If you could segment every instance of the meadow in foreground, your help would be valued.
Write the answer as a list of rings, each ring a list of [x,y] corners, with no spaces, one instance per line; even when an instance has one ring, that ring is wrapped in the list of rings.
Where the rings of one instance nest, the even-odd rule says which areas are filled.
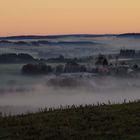
[[[119,140],[140,140],[140,101],[136,102],[110,105],[103,105],[105,104],[94,106],[96,105],[78,106],[79,107],[72,106],[70,107],[68,106],[64,108],[60,107],[59,109],[49,109],[41,110],[37,113],[33,113],[25,115],[11,116],[0,116],[0,140],[60,140],[80,140],[78,139],[85,140]]]

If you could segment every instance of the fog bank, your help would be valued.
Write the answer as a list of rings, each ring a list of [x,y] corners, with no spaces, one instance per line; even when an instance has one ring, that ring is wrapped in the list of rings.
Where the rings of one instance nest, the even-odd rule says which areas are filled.
[[[5,86],[5,91],[3,86],[0,88],[2,92],[0,94],[0,112],[13,113],[11,114],[25,113],[29,112],[36,111],[40,108],[51,107],[58,107],[61,105],[65,106],[68,105],[95,104],[99,102],[102,103],[108,103],[108,101],[112,102],[113,103],[120,103],[124,101],[135,100],[139,99],[140,97],[139,90],[140,92],[140,79],[138,78],[121,78],[108,76],[104,77],[97,77],[78,79],[80,78],[70,78],[70,81],[66,83],[63,85],[62,81],[66,81],[65,78],[59,77],[55,77],[52,79],[58,82],[54,83],[50,82],[50,78],[46,78],[42,80],[42,84],[40,81],[37,83],[29,85],[24,85],[24,86],[15,82],[15,84],[10,86],[11,85]],[[67,81],[68,81],[68,77],[66,80]]]

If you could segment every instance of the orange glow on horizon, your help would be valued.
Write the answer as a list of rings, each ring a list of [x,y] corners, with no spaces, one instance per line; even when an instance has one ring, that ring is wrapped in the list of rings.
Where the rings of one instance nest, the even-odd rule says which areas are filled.
[[[140,0],[0,0],[0,36],[19,35],[36,35],[69,34],[94,34],[115,33],[138,32],[140,32]]]

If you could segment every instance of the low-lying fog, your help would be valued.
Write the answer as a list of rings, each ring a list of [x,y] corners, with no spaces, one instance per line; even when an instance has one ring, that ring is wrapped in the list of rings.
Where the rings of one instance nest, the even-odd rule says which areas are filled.
[[[85,104],[90,104],[99,102],[103,102],[107,103],[110,99],[111,102],[123,102],[125,98],[128,102],[128,100],[133,100],[140,99],[140,78],[127,78],[105,77],[93,77],[81,79],[80,78],[72,79],[69,83],[66,78],[63,81],[62,77],[59,77],[54,80],[48,80],[53,77],[41,76],[24,76],[20,74],[21,64],[11,64],[4,65],[0,64],[0,112],[12,113],[13,114],[21,113],[25,113],[29,111],[36,111],[40,108],[49,107],[54,107],[76,104],[74,105]],[[48,44],[32,45],[28,45],[29,41],[39,41],[39,39],[35,40],[25,40],[27,43],[23,45],[7,44],[0,43],[0,53],[28,53],[35,57],[43,58],[58,57],[59,55],[63,55],[66,57],[74,57],[89,56],[94,54],[103,53],[118,53],[121,48],[135,49],[139,50],[139,46],[140,42],[139,38],[121,38],[112,36],[110,37],[106,36],[106,37],[86,37],[79,38],[75,37],[71,37],[55,39],[45,39],[45,41],[54,42],[50,45]],[[88,42],[83,44],[81,41]],[[15,40],[16,42],[20,40]]]
[[[48,59],[46,58],[58,57],[59,55],[63,55],[64,57],[68,57],[72,58],[76,56],[77,57],[89,56],[95,54],[104,53],[102,54],[114,53],[118,53],[120,49],[125,48],[131,49],[131,48],[139,50],[140,39],[139,38],[131,37],[121,37],[109,36],[105,36],[103,37],[66,37],[62,38],[44,39],[39,39],[25,40],[27,39],[19,40],[6,40],[10,43],[6,43],[0,42],[0,54],[3,53],[28,53],[35,57],[43,58]],[[18,44],[16,44],[20,41],[22,41],[22,43]],[[39,44],[40,41],[44,43],[43,44]],[[33,44],[29,44],[32,42],[34,42]],[[10,42],[15,42],[14,44]],[[46,43],[43,42],[45,41]]]
[[[87,104],[95,104],[98,102],[108,103],[108,101],[115,103],[132,100],[136,100],[140,98],[140,78],[124,78],[107,76],[105,77],[96,77],[94,76],[82,78],[74,78],[58,76],[57,77],[53,76],[24,76],[20,75],[13,76],[7,75],[7,79],[3,82],[1,80],[0,93],[0,112],[14,114],[31,112],[36,111],[40,108],[51,107],[58,107],[61,105],[65,106],[70,105],[76,104],[74,105]]]

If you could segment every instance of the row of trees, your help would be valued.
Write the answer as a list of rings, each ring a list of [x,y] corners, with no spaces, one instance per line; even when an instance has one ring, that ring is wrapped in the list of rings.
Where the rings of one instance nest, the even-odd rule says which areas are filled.
[[[65,73],[80,72],[87,72],[87,67],[85,65],[81,65],[76,62],[75,60],[70,60],[72,61],[68,61],[65,65],[58,65],[55,67],[49,66],[51,65],[46,65],[45,63],[35,64],[27,64],[22,67],[22,71],[23,73],[32,74],[41,74],[56,73]],[[96,62],[96,65],[108,65],[108,62],[105,56],[101,55],[99,55]]]
[[[120,57],[124,57],[131,58],[132,57],[133,58],[134,57],[139,58],[140,56],[140,50],[130,49],[121,49],[120,52]]]
[[[50,66],[52,65],[47,65],[43,63],[37,64],[27,64],[22,67],[22,72],[26,74],[46,74],[53,73],[58,74],[63,73],[67,73],[84,72],[90,72],[104,74],[114,73],[117,74],[121,74],[133,72],[139,72],[140,70],[138,65],[136,64],[130,67],[125,64],[125,63],[116,67],[109,67],[112,65],[108,65],[108,63],[107,59],[103,56],[100,55],[97,60],[96,63],[97,66],[96,67],[89,70],[85,65],[81,65],[74,61],[70,61],[68,62],[64,65],[58,65],[54,67]],[[97,67],[101,65],[104,67]]]
[[[64,73],[79,72],[86,72],[87,70],[85,66],[83,65],[79,65],[78,63],[74,62],[69,62],[64,65],[58,65],[55,67],[50,66],[52,65],[47,65],[43,63],[39,64],[27,64],[22,67],[22,72],[28,74],[42,74],[57,73]]]
[[[52,72],[52,67],[48,65],[44,64],[27,64],[22,67],[22,72],[28,74],[47,74]]]
[[[17,53],[11,53],[7,54],[0,54],[0,63],[6,63],[21,62],[36,61],[31,55],[23,53],[15,54]]]

